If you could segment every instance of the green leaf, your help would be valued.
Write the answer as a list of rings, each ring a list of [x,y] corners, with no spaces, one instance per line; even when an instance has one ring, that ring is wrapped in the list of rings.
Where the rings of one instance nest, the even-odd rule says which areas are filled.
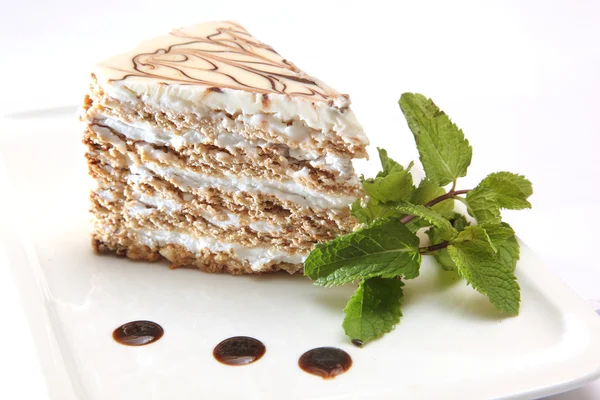
[[[487,296],[492,304],[499,310],[512,314],[518,314],[520,302],[520,289],[512,268],[503,260],[502,254],[492,240],[506,236],[506,231],[493,232],[492,238],[482,226],[469,226],[462,231],[457,238],[448,248],[448,253],[456,265],[460,275],[479,292]]]
[[[447,193],[444,189],[436,185],[428,179],[426,178],[420,182],[418,187],[412,194],[409,200],[411,203],[423,205],[432,200]],[[454,213],[454,199],[447,199],[431,207],[435,211],[447,218],[450,218]]]
[[[466,199],[467,207],[469,214],[476,218],[477,222],[480,224],[498,224],[501,222],[500,211],[500,206],[497,200],[496,194],[494,190],[484,187],[479,186],[467,193]]]
[[[360,339],[364,344],[380,337],[384,334],[391,331],[399,321],[402,315],[401,308],[403,297],[402,287],[404,284],[398,279],[372,278],[361,282],[357,290],[348,303],[345,309],[345,318],[342,325],[347,336],[353,339]]]
[[[460,232],[463,231],[466,227],[470,225],[465,216],[459,213],[454,213],[450,220],[453,226],[456,230]]]
[[[435,259],[445,271],[456,270],[456,265],[448,253],[447,249],[441,249],[436,251],[432,254]],[[470,224],[463,215],[458,213],[454,213],[450,221],[454,228],[459,232],[465,229]],[[425,232],[429,237],[432,244],[440,243],[444,240],[440,235],[437,228],[432,227]]]
[[[482,246],[482,249],[489,249],[492,253],[496,253],[497,250],[486,230],[481,226],[469,226],[462,231],[456,239],[452,241],[453,245],[459,244],[463,242],[474,242]]]
[[[497,248],[498,262],[502,263],[508,267],[513,272],[520,257],[520,247],[515,235],[514,230],[506,223],[502,223],[499,225],[493,225],[491,226],[487,225],[483,226],[495,248]]]
[[[432,253],[434,258],[444,270],[449,271],[456,270],[456,266],[454,262],[449,255],[447,249],[441,249]],[[443,242],[443,240],[440,236],[437,229],[434,227],[432,227],[425,232],[429,237],[432,244],[437,244]]]
[[[424,220],[437,228],[440,236],[443,240],[451,239],[457,235],[457,231],[448,220],[438,213],[430,208],[425,207],[421,205],[413,204],[406,202],[398,202],[393,206],[398,210],[406,214],[415,216]]]
[[[377,177],[384,177],[389,175],[390,173],[403,171],[404,169],[401,165],[389,157],[386,150],[381,148],[377,148],[379,154],[380,160],[382,166],[382,170],[377,175]]]
[[[410,279],[418,276],[421,259],[419,251],[419,238],[395,219],[378,219],[366,227],[347,235],[341,236],[329,242],[317,244],[304,263],[305,275],[314,280],[317,285],[326,286],[332,286],[341,285],[355,280],[376,277],[390,278],[401,276]]]
[[[371,198],[383,203],[394,201],[407,200],[415,189],[410,169],[414,163],[410,163],[407,169],[398,169],[397,167],[390,171],[388,175],[367,179],[362,182],[364,190]]]
[[[508,172],[497,172],[487,176],[478,186],[490,189],[495,193],[496,199],[500,208],[516,210],[532,207],[527,198],[532,195],[533,191],[531,182],[521,175]]]
[[[362,207],[360,199],[354,202],[351,206],[351,214],[358,219],[361,223],[366,224],[370,223],[378,218],[387,218],[394,217],[398,219],[404,215],[401,212],[383,203],[381,203],[374,199],[370,199],[366,206]]]
[[[533,192],[531,183],[523,176],[507,172],[498,172],[489,175],[474,189],[467,194],[466,199],[469,213],[476,218],[479,224],[499,224],[501,220],[500,208],[515,209],[531,208],[531,205],[527,199]]]
[[[399,103],[401,109],[404,114],[415,139],[420,156],[420,159],[428,179],[439,186],[444,186],[466,175],[467,169],[470,164],[472,155],[472,149],[462,132],[449,118],[446,114],[442,111],[429,99],[420,94],[404,93],[401,97]]]
[[[446,191],[425,178],[420,183],[416,190],[412,194],[409,200],[411,203],[423,205],[432,200],[440,196],[444,195]],[[437,212],[446,218],[450,218],[454,213],[453,211],[454,207],[454,199],[447,199],[431,207],[431,209]],[[422,219],[417,219],[408,223],[407,226],[411,231],[415,232],[422,228],[430,225],[428,222]]]

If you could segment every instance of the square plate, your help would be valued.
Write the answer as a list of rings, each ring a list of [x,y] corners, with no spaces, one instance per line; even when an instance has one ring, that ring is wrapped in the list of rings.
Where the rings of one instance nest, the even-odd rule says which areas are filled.
[[[169,270],[165,263],[149,264],[93,254],[89,241],[88,189],[90,184],[80,142],[81,128],[72,115],[41,114],[40,118],[1,121],[0,129],[0,185],[5,195],[0,197],[0,205],[9,219],[0,225],[0,257],[6,257],[21,292],[53,399],[124,399],[273,398],[331,399],[434,398],[532,398],[568,390],[600,376],[600,321],[585,303],[548,270],[526,246],[522,245],[522,258],[516,269],[523,297],[520,317],[504,318],[483,297],[449,274],[440,274],[428,259],[423,262],[422,276],[405,287],[404,317],[395,331],[361,349],[351,345],[340,327],[344,305],[354,289],[350,286],[330,289],[316,288],[305,277],[280,274],[256,276],[213,275],[185,269]],[[304,351],[320,346],[337,346],[347,351],[353,357],[352,369],[333,380],[324,380],[300,371],[296,361]],[[212,348],[223,339],[238,335],[254,336],[264,342],[268,352],[259,362],[243,367],[228,367],[213,360]],[[118,345],[112,338],[112,331],[122,323],[143,318],[158,322],[166,329],[163,339],[151,345],[137,348]]]

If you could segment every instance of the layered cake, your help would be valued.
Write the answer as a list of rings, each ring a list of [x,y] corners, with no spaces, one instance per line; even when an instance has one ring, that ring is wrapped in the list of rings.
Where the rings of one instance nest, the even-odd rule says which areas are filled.
[[[352,165],[352,158],[366,157],[367,140],[351,109],[349,98],[300,70],[270,47],[258,41],[241,26],[232,22],[215,22],[184,28],[145,42],[133,51],[110,58],[93,68],[89,90],[80,115],[86,125],[84,137],[90,174],[97,181],[91,197],[93,220],[93,246],[98,251],[108,251],[137,260],[153,261],[165,257],[174,266],[196,267],[209,272],[250,273],[284,270],[293,273],[301,269],[303,261],[316,243],[330,240],[353,229],[357,222],[350,214],[349,205],[363,194]]]

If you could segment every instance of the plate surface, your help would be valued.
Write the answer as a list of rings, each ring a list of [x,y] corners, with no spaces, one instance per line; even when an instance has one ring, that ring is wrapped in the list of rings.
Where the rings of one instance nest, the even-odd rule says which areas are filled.
[[[404,317],[395,331],[361,349],[352,346],[341,330],[342,310],[354,287],[326,289],[314,287],[305,277],[279,274],[258,277],[213,275],[185,269],[169,270],[166,263],[148,264],[92,254],[89,241],[88,190],[92,182],[87,177],[79,126],[72,115],[26,120],[4,120],[0,122],[0,186],[7,195],[0,196],[2,210],[10,209],[0,227],[0,261],[6,257],[21,291],[53,399],[123,399],[274,398],[330,399],[433,398],[522,398],[539,397],[570,389],[600,376],[600,321],[591,309],[546,268],[526,246],[522,245],[522,259],[516,267],[523,299],[520,317],[502,318],[483,297],[449,274],[438,273],[437,267],[425,259],[420,277],[405,287]],[[296,364],[303,351],[320,346],[337,346],[347,351],[353,357],[353,367],[345,374],[328,381],[302,372]],[[212,348],[224,338],[245,334],[262,340],[268,348],[263,359],[244,367],[228,367],[213,360]],[[141,319],[156,321],[166,330],[163,338],[152,345],[137,348],[119,345],[111,338],[112,331],[122,323]]]

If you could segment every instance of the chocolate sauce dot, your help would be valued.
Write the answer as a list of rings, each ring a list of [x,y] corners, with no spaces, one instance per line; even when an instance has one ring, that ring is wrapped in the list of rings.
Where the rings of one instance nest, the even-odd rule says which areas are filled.
[[[352,339],[351,343],[358,347],[362,347],[363,345],[363,341],[359,339]]]
[[[300,358],[298,362],[299,367],[308,373],[320,376],[325,379],[330,379],[347,371],[352,366],[352,360],[349,354],[339,348],[331,347],[319,347],[305,352]]]
[[[216,346],[213,351],[213,355],[217,361],[227,365],[237,366],[250,364],[260,359],[266,353],[266,348],[262,342],[254,338],[241,336],[225,339]]]
[[[139,321],[133,321],[122,325],[113,331],[113,337],[114,340],[121,344],[131,346],[143,346],[154,342],[158,340],[163,336],[164,332],[163,328],[155,322],[141,320]]]

